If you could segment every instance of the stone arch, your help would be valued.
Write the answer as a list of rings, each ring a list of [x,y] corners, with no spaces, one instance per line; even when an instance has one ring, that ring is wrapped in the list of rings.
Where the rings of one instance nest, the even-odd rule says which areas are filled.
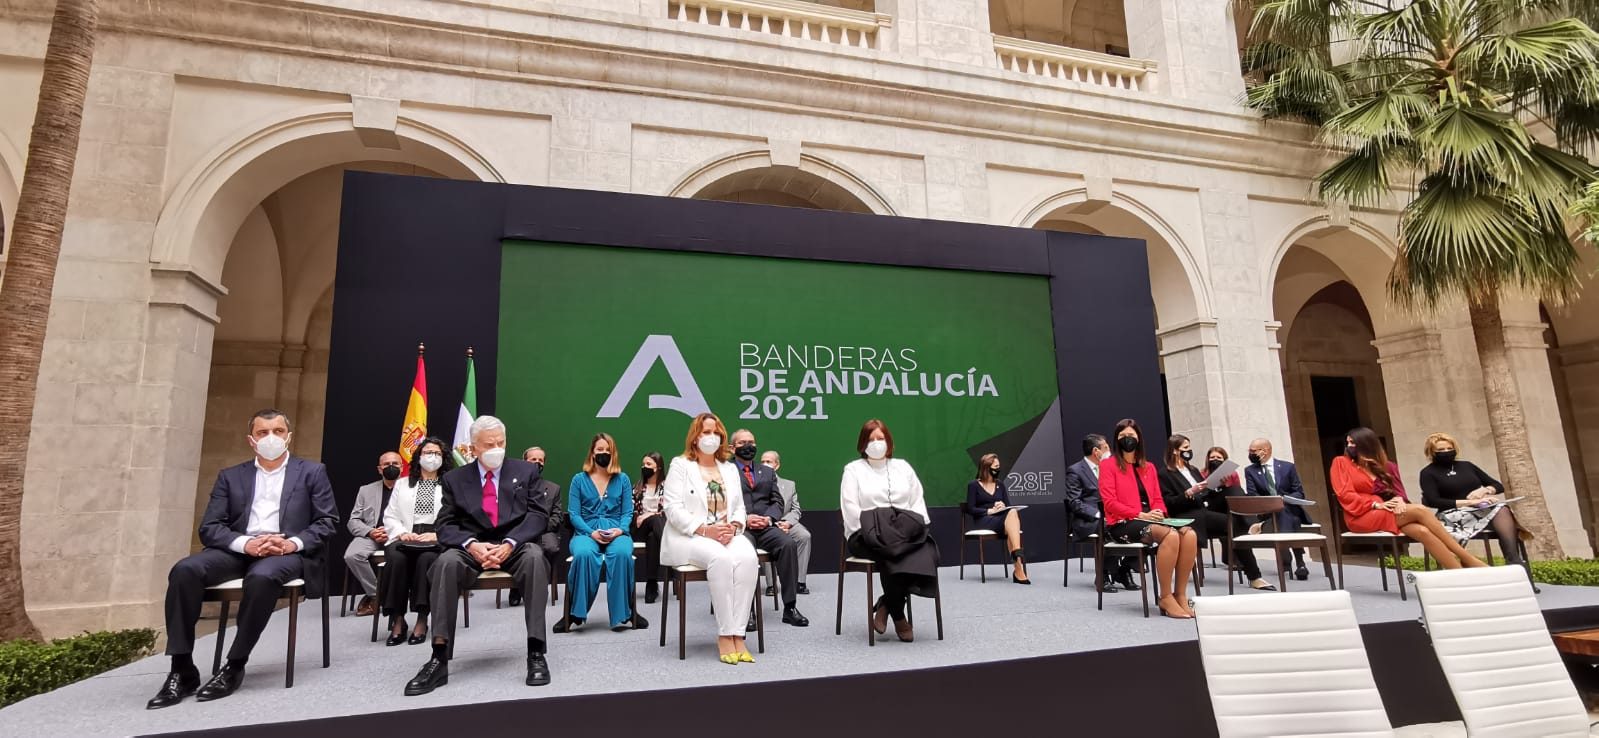
[[[748,184],[759,186],[763,177],[774,178],[766,184],[776,184],[765,191],[783,192],[807,203],[800,206],[895,216],[896,212],[887,199],[861,177],[845,166],[810,153],[799,153],[796,164],[786,163],[796,160],[766,148],[758,148],[719,157],[702,163],[670,189],[668,196],[707,199],[725,199],[717,195],[730,194],[735,190],[724,192],[718,190]],[[814,194],[808,197],[784,190],[785,183],[809,188]]]
[[[8,252],[9,239],[20,194],[20,185],[24,170],[24,162],[22,156],[5,135],[0,132],[0,263],[4,262],[4,254]]]
[[[1280,235],[1263,271],[1262,294],[1273,296],[1275,318],[1283,324],[1280,334],[1285,338],[1300,308],[1323,288],[1341,279],[1350,283],[1359,292],[1376,334],[1380,336],[1404,329],[1411,322],[1409,317],[1392,308],[1387,298],[1387,278],[1397,254],[1397,246],[1391,237],[1370,224],[1353,218],[1345,219],[1323,214],[1303,220]],[[1282,303],[1276,301],[1285,262],[1296,246],[1307,249],[1339,272],[1341,276],[1330,276],[1320,284],[1304,284]]]
[[[185,174],[166,202],[157,222],[151,256],[152,263],[191,271],[214,284],[218,281],[233,237],[249,213],[265,197],[296,178],[321,167],[358,159],[416,163],[449,176],[501,182],[504,178],[486,158],[456,136],[401,112],[394,131],[399,145],[395,149],[366,148],[354,126],[353,105],[342,103],[310,107],[260,120],[211,150],[198,165]],[[351,157],[351,149],[364,150],[360,156]]]
[[[1026,207],[1010,221],[1017,227],[1038,228],[1053,222],[1070,221],[1109,235],[1143,238],[1149,251],[1152,292],[1161,329],[1207,318],[1213,314],[1210,286],[1201,276],[1196,258],[1183,238],[1158,212],[1137,199],[1121,193],[1111,193],[1108,201],[1090,200],[1085,187],[1043,197]],[[1104,223],[1114,227],[1107,229],[1094,224],[1108,220],[1121,222]],[[1107,209],[1123,214],[1126,218],[1116,219]]]

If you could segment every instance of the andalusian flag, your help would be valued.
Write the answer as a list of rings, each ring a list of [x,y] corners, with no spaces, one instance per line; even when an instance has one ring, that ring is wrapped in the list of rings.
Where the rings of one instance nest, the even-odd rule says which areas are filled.
[[[423,356],[423,348],[419,346],[416,375],[409,398],[398,451],[408,465],[411,461],[413,453],[427,435],[427,406],[425,368]]]
[[[469,428],[474,421],[476,413],[475,372],[472,348],[467,350],[467,362],[466,383],[462,403],[459,409],[453,444],[453,453],[456,466],[463,466],[474,459],[471,452],[472,442]]]

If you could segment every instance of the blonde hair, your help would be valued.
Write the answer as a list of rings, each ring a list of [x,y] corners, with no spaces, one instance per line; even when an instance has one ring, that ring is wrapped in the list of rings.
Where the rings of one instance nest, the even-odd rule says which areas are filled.
[[[582,468],[584,472],[590,473],[594,471],[593,453],[595,447],[599,441],[603,440],[607,442],[610,448],[611,459],[606,471],[609,475],[615,475],[621,472],[620,453],[612,436],[607,433],[602,432],[596,434],[592,439]]]
[[[716,431],[721,439],[721,444],[713,457],[719,462],[728,461],[731,457],[731,450],[729,445],[730,437],[724,424],[714,413],[705,412],[696,416],[693,420],[686,438],[683,458],[693,461],[696,457],[698,439],[702,434],[703,422],[708,419],[715,422]]]
[[[1458,455],[1460,445],[1456,439],[1447,433],[1441,432],[1435,432],[1428,436],[1425,443],[1424,454],[1430,462],[1434,456],[1436,443],[1441,440],[1448,443],[1455,449]]]

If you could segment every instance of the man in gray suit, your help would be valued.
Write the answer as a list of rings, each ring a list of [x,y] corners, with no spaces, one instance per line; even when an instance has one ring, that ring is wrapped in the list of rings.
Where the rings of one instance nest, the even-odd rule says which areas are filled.
[[[387,531],[382,525],[382,517],[392,493],[394,484],[404,473],[404,460],[398,452],[388,451],[380,456],[378,468],[381,479],[365,485],[358,490],[347,528],[354,538],[348,546],[343,557],[346,568],[359,582],[364,594],[356,610],[356,616],[371,616],[377,607],[375,598],[377,583],[376,572],[369,560],[373,553],[381,550],[388,541]]]
[[[783,516],[776,524],[778,528],[787,532],[796,544],[798,569],[797,594],[809,595],[805,580],[810,556],[812,535],[800,521],[802,512],[794,482],[778,475],[778,486],[783,504]],[[775,451],[769,450],[762,453],[761,462],[776,474],[781,466],[780,455]],[[768,585],[767,596],[772,595],[775,590],[773,585]],[[773,581],[772,577],[768,576],[768,582]]]

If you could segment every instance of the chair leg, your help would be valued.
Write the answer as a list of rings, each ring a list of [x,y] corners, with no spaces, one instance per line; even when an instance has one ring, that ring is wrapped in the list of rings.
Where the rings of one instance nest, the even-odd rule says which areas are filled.
[[[836,603],[837,609],[835,624],[835,635],[841,635],[841,629],[843,606],[844,580],[845,574],[845,563],[841,558],[838,576],[838,583]]]
[[[760,590],[757,590],[756,595],[752,602],[752,608],[756,617],[757,629],[758,653],[765,654],[764,641],[764,618]],[[760,580],[758,576],[757,581],[758,588]]]
[[[1287,554],[1287,550],[1279,546],[1275,547],[1274,552],[1279,583],[1279,591],[1284,592],[1288,591],[1286,584],[1287,579],[1285,575],[1286,568],[1284,558]]]
[[[501,609],[502,605],[502,590],[495,590],[495,610]]]
[[[1342,540],[1340,537],[1337,541],[1333,542],[1334,549],[1337,560],[1337,585],[1336,589],[1343,589],[1345,585],[1344,570],[1344,565],[1342,557]],[[1335,536],[1338,535],[1335,530]]]
[[[1493,553],[1492,539],[1488,538],[1483,538],[1485,557],[1484,561],[1491,565],[1493,565],[1494,560]]]
[[[1338,587],[1338,582],[1334,578],[1334,574],[1332,566],[1331,557],[1327,543],[1325,542],[1320,546],[1325,575],[1328,581],[1330,591],[1336,591]]]
[[[686,660],[686,577],[680,577],[678,581],[679,627],[679,660]],[[570,591],[568,592],[568,601],[571,597]]]
[[[329,668],[331,663],[330,652],[329,605],[325,593],[321,600],[322,648],[323,661],[322,668]]]
[[[297,590],[291,590],[289,594],[289,625],[287,641],[287,652],[285,670],[285,688],[292,688],[293,684],[297,635],[298,605],[301,593]]]
[[[348,597],[349,597],[348,586],[351,574],[347,569],[341,578],[340,607],[340,618],[344,617],[347,613]]]
[[[1096,539],[1095,546],[1096,571],[1095,584],[1097,599],[1097,610],[1103,610],[1103,592],[1105,565],[1104,554],[1102,544],[1102,539]]]
[[[1387,568],[1383,563],[1380,556],[1379,559],[1379,568],[1382,584],[1382,588],[1385,592],[1389,590],[1386,574]],[[1394,543],[1395,556],[1397,557],[1397,540]],[[1396,557],[1395,566],[1397,567],[1399,563]]]
[[[212,672],[213,676],[220,671],[221,661],[223,652],[225,632],[230,612],[230,602],[225,600],[220,603],[220,613],[217,633]]]
[[[1402,601],[1407,600],[1405,577],[1401,561],[1401,549],[1398,539],[1394,539],[1393,544],[1395,570],[1395,574]]]
[[[968,546],[970,541],[964,535],[965,531],[963,526],[962,535],[962,539],[960,545],[960,579],[964,581],[964,573],[966,565],[966,555]]]
[[[875,630],[873,626],[872,619],[874,606],[872,573],[872,569],[868,568],[866,572],[867,581],[866,594],[867,629],[868,633],[869,646],[875,646]]]
[[[1139,564],[1141,591],[1143,603],[1143,613],[1146,620],[1149,616],[1149,589],[1147,575],[1147,568],[1145,565],[1145,556],[1147,548],[1145,552],[1141,552],[1138,558]],[[1182,593],[1185,598],[1187,593]]]
[[[980,540],[978,544],[979,551],[980,583],[986,583],[986,567],[985,546]]]
[[[938,640],[942,641],[944,637],[942,616],[941,603],[941,590],[935,590],[935,616]]]
[[[470,628],[470,608],[471,592],[462,592],[463,622],[464,628]]]

